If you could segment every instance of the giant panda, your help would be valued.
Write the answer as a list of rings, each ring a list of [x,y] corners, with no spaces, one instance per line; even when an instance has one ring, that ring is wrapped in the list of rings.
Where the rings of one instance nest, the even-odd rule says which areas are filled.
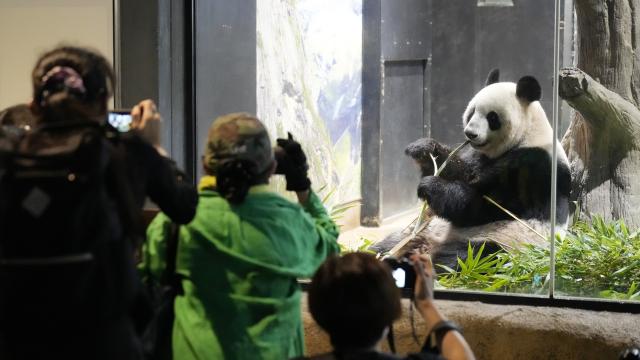
[[[557,196],[556,221],[560,228],[566,227],[569,214],[570,171],[567,158],[558,140],[554,138],[553,131],[539,101],[542,94],[540,85],[534,77],[528,76],[522,77],[517,83],[507,82],[498,82],[499,72],[494,69],[488,77],[485,86],[472,98],[462,116],[463,134],[469,143],[450,159],[440,176],[434,176],[434,166],[430,154],[434,156],[439,167],[453,150],[432,139],[426,138],[415,141],[406,148],[405,153],[418,163],[422,177],[417,189],[418,197],[428,202],[431,219],[428,225],[417,238],[426,243],[426,249],[431,252],[435,263],[454,265],[457,257],[465,258],[469,242],[475,246],[485,242],[487,251],[516,247],[522,243],[539,243],[543,246],[547,243],[482,196],[486,195],[546,236],[549,232],[553,140],[557,142],[558,165],[557,170]]]

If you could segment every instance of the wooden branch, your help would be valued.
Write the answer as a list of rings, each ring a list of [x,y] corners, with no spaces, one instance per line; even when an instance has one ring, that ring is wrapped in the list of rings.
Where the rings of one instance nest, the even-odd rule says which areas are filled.
[[[595,129],[607,129],[616,130],[620,136],[624,136],[624,140],[636,142],[640,135],[640,111],[631,103],[616,93],[606,88],[580,69],[574,68],[566,68],[561,70],[559,81],[559,96],[563,99],[572,107],[581,114],[584,119]]]

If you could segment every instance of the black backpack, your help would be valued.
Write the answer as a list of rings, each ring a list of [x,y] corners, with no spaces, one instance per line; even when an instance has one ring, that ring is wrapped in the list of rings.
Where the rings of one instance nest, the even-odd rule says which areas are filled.
[[[141,232],[126,175],[123,149],[116,131],[93,122],[84,121],[41,126],[30,132],[8,127],[0,129],[0,358],[26,358],[54,354],[70,357],[109,358],[105,349],[115,346],[111,351],[127,353],[121,337],[125,336],[131,303],[136,291],[136,278],[133,256],[135,239]]]

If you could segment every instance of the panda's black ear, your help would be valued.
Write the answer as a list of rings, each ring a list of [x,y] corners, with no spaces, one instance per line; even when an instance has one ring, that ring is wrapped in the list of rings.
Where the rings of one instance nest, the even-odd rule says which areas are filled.
[[[485,82],[485,86],[491,85],[491,84],[499,82],[499,76],[500,74],[499,69],[495,68],[489,72],[489,73]]]
[[[541,99],[542,93],[541,86],[535,78],[531,76],[524,76],[518,81],[516,89],[516,96],[529,102],[538,101]]]

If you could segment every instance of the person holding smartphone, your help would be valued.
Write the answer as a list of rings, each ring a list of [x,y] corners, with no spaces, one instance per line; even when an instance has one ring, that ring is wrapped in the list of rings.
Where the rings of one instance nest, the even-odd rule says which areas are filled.
[[[330,353],[304,359],[322,360],[363,359],[395,360],[402,359],[435,359],[464,360],[475,359],[473,353],[456,325],[448,321],[444,315],[440,313],[433,301],[433,269],[430,259],[427,255],[412,254],[409,259],[413,264],[416,275],[415,280],[414,296],[416,308],[424,319],[429,332],[421,351],[404,357],[400,357],[379,351],[379,345],[386,336],[392,323],[400,317],[401,313],[400,293],[389,266],[372,255],[360,251],[340,256],[329,257],[314,275],[308,293],[309,309],[314,319],[329,335],[334,350]]]
[[[157,205],[161,211],[168,215],[171,220],[179,224],[185,224],[192,220],[195,214],[198,201],[197,190],[192,184],[190,179],[179,169],[174,161],[169,158],[168,154],[161,144],[161,132],[162,120],[155,103],[148,99],[142,101],[132,108],[130,131],[120,134],[127,155],[125,159],[136,205],[141,209],[147,197]]]
[[[27,131],[37,130],[38,126],[81,121],[91,121],[104,125],[112,115],[107,109],[115,84],[115,76],[110,64],[103,56],[89,49],[69,46],[62,46],[54,49],[42,55],[33,70],[32,77],[34,93],[32,101],[28,104],[19,104],[0,111],[0,126],[15,126]],[[139,102],[130,111],[120,110],[118,112],[126,122],[115,127],[122,132],[117,138],[124,151],[124,160],[135,206],[141,210],[147,197],[152,201],[175,222],[182,224],[187,223],[194,217],[198,199],[197,192],[191,181],[175,164],[161,144],[162,119],[153,100],[147,99]]]
[[[111,66],[103,56],[86,48],[63,46],[44,53],[37,61],[32,72],[33,100],[29,106],[33,116],[19,123],[16,114],[2,120],[21,131],[1,131],[0,145],[3,157],[0,180],[0,229],[0,266],[2,294],[0,300],[0,358],[139,359],[141,351],[135,328],[136,301],[142,294],[134,263],[135,250],[144,234],[141,210],[147,195],[176,223],[187,223],[194,217],[198,199],[196,189],[175,166],[160,145],[160,116],[152,100],[142,101],[132,109],[132,131],[120,134],[106,126],[108,104],[114,87],[115,77]]]

